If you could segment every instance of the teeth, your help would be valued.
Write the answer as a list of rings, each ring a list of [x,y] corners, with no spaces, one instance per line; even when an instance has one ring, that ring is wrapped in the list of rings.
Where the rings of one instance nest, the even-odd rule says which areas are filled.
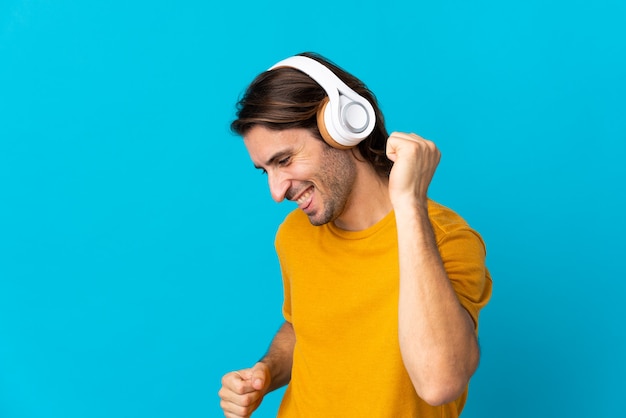
[[[308,191],[298,199],[297,200],[296,202],[299,204],[301,204],[303,203],[310,197],[311,193],[312,192]]]

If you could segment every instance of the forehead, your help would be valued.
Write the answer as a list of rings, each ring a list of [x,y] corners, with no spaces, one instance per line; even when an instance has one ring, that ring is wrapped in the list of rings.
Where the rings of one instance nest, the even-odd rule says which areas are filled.
[[[272,130],[263,126],[257,125],[249,130],[244,136],[243,140],[247,150],[251,158],[255,164],[260,165],[271,159],[271,157],[277,153],[292,151],[303,149],[306,145],[312,141],[318,141],[308,130],[300,128],[281,130]]]

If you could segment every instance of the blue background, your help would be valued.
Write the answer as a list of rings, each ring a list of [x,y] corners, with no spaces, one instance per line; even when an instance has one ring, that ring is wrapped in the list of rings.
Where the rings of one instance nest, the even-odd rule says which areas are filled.
[[[377,94],[391,130],[412,131],[435,141],[444,154],[431,188],[431,197],[459,211],[485,237],[494,284],[493,300],[481,315],[482,363],[473,380],[464,417],[613,417],[623,413],[626,340],[624,297],[626,110],[626,3],[622,1],[374,1],[262,2],[1,0],[0,5],[0,418],[78,417],[220,417],[217,393],[223,372],[252,365],[262,354],[281,321],[282,290],[272,241],[276,227],[292,206],[272,202],[263,176],[253,169],[240,139],[229,132],[235,101],[255,75],[280,59],[307,49],[321,53],[361,78]],[[269,395],[255,417],[274,417],[282,391]]]

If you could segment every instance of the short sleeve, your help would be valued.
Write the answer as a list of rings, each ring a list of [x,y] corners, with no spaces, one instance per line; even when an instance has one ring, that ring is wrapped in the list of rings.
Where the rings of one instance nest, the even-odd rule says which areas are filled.
[[[444,267],[462,306],[470,313],[475,325],[475,330],[478,330],[478,318],[480,310],[487,304],[491,296],[492,288],[492,282],[490,274],[485,264],[486,252],[484,243],[479,234],[466,225],[445,232],[438,236],[437,243]]]

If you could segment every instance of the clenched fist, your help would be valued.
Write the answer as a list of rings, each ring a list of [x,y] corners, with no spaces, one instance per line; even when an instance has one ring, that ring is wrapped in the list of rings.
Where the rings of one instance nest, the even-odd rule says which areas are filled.
[[[218,393],[221,399],[220,405],[224,412],[225,417],[232,418],[238,417],[243,418],[249,417],[259,406],[270,385],[270,373],[268,367],[264,363],[259,362],[249,369],[245,369],[228,373],[222,377],[222,387]]]
[[[414,134],[395,132],[390,135],[387,142],[386,151],[388,158],[394,162],[389,179],[389,193],[392,204],[396,209],[402,205],[427,205],[427,191],[439,162],[441,154],[433,142]]]

